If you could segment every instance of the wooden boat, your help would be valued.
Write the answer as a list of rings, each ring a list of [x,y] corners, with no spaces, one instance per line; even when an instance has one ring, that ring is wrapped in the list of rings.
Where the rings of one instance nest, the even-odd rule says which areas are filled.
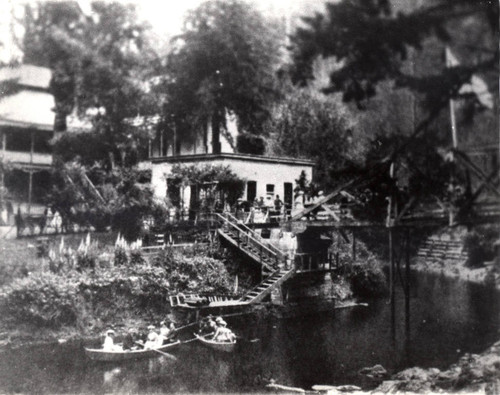
[[[206,346],[216,350],[226,352],[230,352],[234,351],[236,344],[236,340],[232,342],[221,342],[213,340],[206,339],[206,338],[197,334],[195,334],[195,336],[200,342]]]
[[[85,353],[91,360],[98,361],[121,361],[139,359],[156,357],[162,355],[160,354],[169,351],[173,348],[177,346],[182,343],[179,341],[175,341],[177,342],[170,343],[154,349],[150,349],[146,350],[145,349],[129,350],[105,351],[103,349],[99,349],[85,348]]]

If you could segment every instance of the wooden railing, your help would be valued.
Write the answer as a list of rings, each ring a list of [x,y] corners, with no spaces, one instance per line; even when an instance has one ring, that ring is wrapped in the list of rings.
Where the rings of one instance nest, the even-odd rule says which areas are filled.
[[[214,214],[223,221],[223,230],[226,232],[235,232],[234,239],[236,240],[238,248],[246,250],[258,255],[260,264],[272,271],[276,271],[279,267],[280,261],[284,260],[284,254],[272,246],[265,244],[252,235],[254,232],[250,229],[251,232],[244,228],[245,225],[233,222],[219,213]],[[266,262],[264,258],[268,258],[270,260],[275,262],[272,265]]]
[[[254,238],[258,240],[260,237],[254,230],[245,224],[243,223],[230,213],[226,212],[222,215],[230,222],[231,222],[239,227],[248,233]],[[272,251],[282,259],[286,257],[283,251],[269,243],[262,241],[261,243],[267,247],[268,249]]]
[[[294,264],[296,271],[301,272],[324,270],[332,270],[338,268],[339,264],[338,259],[338,255],[331,252],[323,252],[321,253],[296,253],[294,257]]]

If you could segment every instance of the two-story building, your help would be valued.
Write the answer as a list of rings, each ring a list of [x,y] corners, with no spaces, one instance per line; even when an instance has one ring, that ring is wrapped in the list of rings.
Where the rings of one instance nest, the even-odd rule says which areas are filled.
[[[19,208],[24,215],[37,215],[43,212],[43,198],[46,193],[50,183],[50,170],[52,163],[51,148],[49,142],[54,132],[55,105],[53,95],[48,91],[51,78],[51,71],[46,68],[23,64],[13,67],[6,67],[0,68],[0,82],[12,86],[11,93],[0,96],[0,158],[2,166],[0,177],[0,185],[3,203],[1,221],[8,224],[13,222],[13,216]]]

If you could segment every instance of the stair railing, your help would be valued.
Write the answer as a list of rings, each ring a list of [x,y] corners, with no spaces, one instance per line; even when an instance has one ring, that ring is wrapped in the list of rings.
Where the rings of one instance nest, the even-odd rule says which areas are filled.
[[[223,219],[224,218],[229,222],[235,224],[239,227],[246,230],[249,233],[255,238],[258,238],[259,236],[254,230],[239,220],[230,213],[226,212],[228,213],[224,213]],[[272,250],[273,251],[282,258],[284,258],[285,253],[278,248],[269,243],[263,242],[262,243],[262,244],[266,245],[268,249]]]
[[[282,258],[282,254],[279,254],[275,251],[274,251],[251,235],[245,232],[240,228],[239,224],[235,224],[220,214],[216,213],[215,215],[223,219],[226,224],[236,230],[237,234],[237,239],[238,247],[241,248],[242,241],[249,245],[251,244],[258,252],[259,260],[261,265],[266,266],[269,270],[275,271],[279,266],[279,262]],[[268,255],[270,258],[275,260],[274,265],[270,265],[265,263],[263,259],[265,255]]]

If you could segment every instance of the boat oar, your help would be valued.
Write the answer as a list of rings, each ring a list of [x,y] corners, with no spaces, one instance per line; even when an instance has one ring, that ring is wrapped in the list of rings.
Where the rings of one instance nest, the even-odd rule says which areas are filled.
[[[255,338],[251,339],[241,336],[237,335],[236,338],[243,341],[250,343],[255,343],[260,341],[260,339],[259,338]]]
[[[172,360],[177,361],[177,358],[174,356],[170,354],[164,352],[157,349],[152,348],[148,350],[150,350],[154,351]],[[136,342],[135,343],[142,346],[143,347],[144,345],[142,343]]]
[[[186,344],[197,340],[199,339],[195,337],[195,338],[190,339],[185,341],[181,341],[181,344]]]

